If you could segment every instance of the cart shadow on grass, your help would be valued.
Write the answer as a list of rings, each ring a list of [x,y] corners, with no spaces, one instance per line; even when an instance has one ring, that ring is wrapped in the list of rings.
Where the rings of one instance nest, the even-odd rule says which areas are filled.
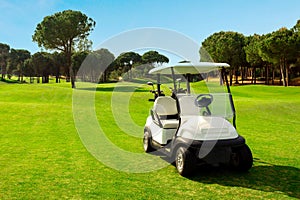
[[[274,192],[283,193],[288,196],[296,198],[300,198],[300,169],[295,167],[287,166],[274,165],[260,160],[256,158],[254,161],[254,165],[248,173],[241,173],[235,172],[225,168],[205,167],[201,167],[195,175],[189,178],[190,180],[199,182],[207,184],[217,184],[227,186],[241,187],[246,188],[268,192]]]
[[[224,166],[214,167],[207,165],[198,166],[196,172],[187,178],[190,180],[207,184],[217,184],[225,186],[240,187],[257,190],[265,192],[271,192],[282,193],[290,197],[296,198],[300,199],[300,169],[295,167],[287,166],[276,165],[263,161],[258,158],[254,158],[253,161],[254,161],[253,166],[248,172],[238,172]],[[171,160],[160,152],[156,151],[151,153],[153,155],[160,156],[161,159],[172,164]]]

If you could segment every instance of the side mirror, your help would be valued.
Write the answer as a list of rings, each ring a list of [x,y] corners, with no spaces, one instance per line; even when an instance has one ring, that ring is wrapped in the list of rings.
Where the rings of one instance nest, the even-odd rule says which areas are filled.
[[[151,82],[147,82],[147,85],[152,86],[153,86],[153,83]]]

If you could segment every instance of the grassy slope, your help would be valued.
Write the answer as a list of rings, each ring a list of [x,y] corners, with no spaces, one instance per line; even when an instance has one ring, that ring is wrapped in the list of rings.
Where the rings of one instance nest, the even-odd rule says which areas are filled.
[[[300,127],[299,119],[300,107],[300,88],[293,87],[289,88],[261,86],[244,86],[232,88],[237,110],[237,123],[239,133],[245,137],[254,154],[255,160],[254,166],[248,174],[239,174],[220,169],[207,169],[190,179],[179,176],[173,166],[169,166],[161,170],[149,173],[133,174],[122,172],[106,167],[89,154],[81,142],[75,128],[72,113],[72,91],[67,84],[30,85],[8,84],[0,84],[0,170],[0,199],[20,198],[33,199],[56,199],[65,198],[84,199],[88,198],[133,199],[196,199],[200,198],[207,199],[274,198],[279,199],[295,197],[300,199],[300,150],[299,145],[300,137],[299,133]],[[113,84],[101,85],[96,95],[97,116],[108,137],[117,145],[126,150],[137,152],[142,152],[141,139],[126,135],[113,122],[113,118],[110,111],[110,100]],[[142,127],[151,105],[147,100],[152,95],[142,89],[131,96],[129,109],[133,120]],[[128,93],[119,92],[120,97]]]

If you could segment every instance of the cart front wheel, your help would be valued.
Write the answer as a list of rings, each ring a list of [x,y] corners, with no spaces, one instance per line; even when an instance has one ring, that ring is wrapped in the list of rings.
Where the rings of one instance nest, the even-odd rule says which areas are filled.
[[[143,143],[144,151],[148,153],[154,151],[153,147],[151,146],[151,142],[152,138],[148,131],[146,131],[144,132]]]
[[[250,148],[246,145],[245,145],[240,148],[233,150],[233,152],[231,160],[231,165],[235,170],[243,172],[246,172],[252,167],[253,163],[253,159],[252,154]]]
[[[195,164],[196,164],[194,155],[187,149],[184,147],[179,147],[176,153],[175,162],[178,173],[183,176],[187,176],[192,174],[194,172],[195,168]]]

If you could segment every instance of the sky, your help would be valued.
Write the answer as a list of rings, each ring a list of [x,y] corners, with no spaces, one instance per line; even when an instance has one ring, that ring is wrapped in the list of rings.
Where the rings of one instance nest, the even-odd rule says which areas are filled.
[[[175,31],[188,37],[200,45],[206,38],[216,32],[223,31],[236,31],[247,36],[255,34],[265,34],[277,30],[282,27],[292,28],[300,18],[300,0],[193,0],[86,0],[0,0],[0,43],[9,44],[11,48],[29,50],[32,54],[41,50],[32,40],[32,36],[37,25],[42,21],[44,17],[67,9],[78,10],[90,17],[96,22],[96,26],[88,38],[93,41],[94,49],[105,41],[123,32],[146,27],[153,27]]]

